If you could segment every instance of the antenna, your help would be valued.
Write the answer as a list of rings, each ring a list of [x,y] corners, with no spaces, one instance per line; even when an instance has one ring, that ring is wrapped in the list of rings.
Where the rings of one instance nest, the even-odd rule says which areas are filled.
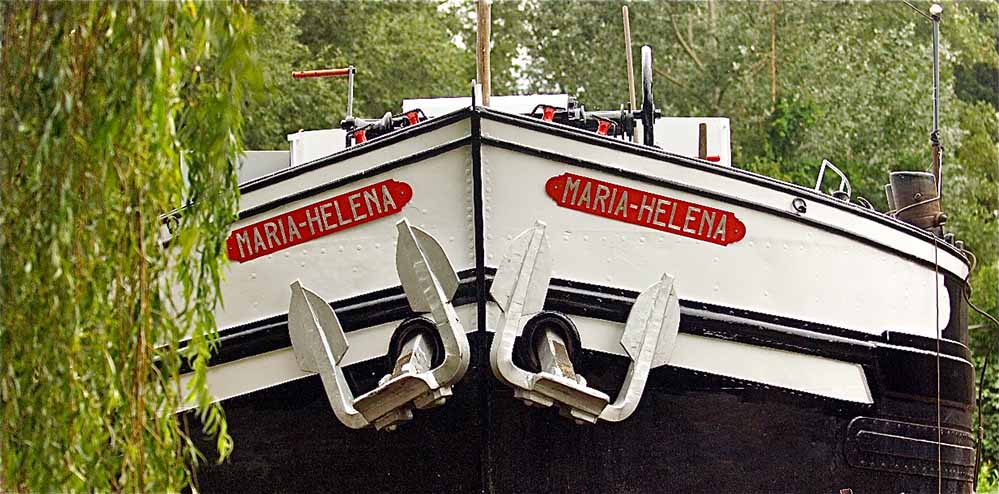
[[[932,25],[932,49],[933,71],[933,118],[932,131],[930,137],[932,149],[932,156],[931,171],[936,183],[938,201],[942,196],[942,161],[943,149],[940,142],[939,129],[939,27],[943,7],[935,3],[930,6],[928,15],[907,0],[903,0],[903,3],[923,17],[931,21]]]
[[[931,171],[935,178],[938,191],[937,196],[942,198],[942,148],[939,136],[939,26],[943,9],[939,4],[932,4],[929,9],[933,29],[932,32],[933,82],[933,129],[931,134],[932,156],[932,166]]]

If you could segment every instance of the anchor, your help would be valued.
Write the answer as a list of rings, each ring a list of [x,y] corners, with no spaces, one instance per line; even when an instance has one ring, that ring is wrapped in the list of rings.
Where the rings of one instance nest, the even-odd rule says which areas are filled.
[[[620,343],[631,362],[622,387],[614,401],[604,392],[587,386],[585,378],[575,372],[570,352],[578,336],[570,320],[560,314],[543,310],[552,270],[552,256],[546,236],[546,225],[539,220],[534,227],[522,233],[513,240],[497,271],[490,292],[502,313],[490,352],[490,363],[494,374],[500,381],[514,388],[514,396],[527,404],[545,407],[558,406],[561,414],[580,423],[596,423],[599,419],[616,422],[626,419],[635,411],[640,401],[651,369],[667,364],[673,351],[679,326],[680,313],[674,278],[666,273],[639,295],[628,316]],[[517,365],[513,360],[514,344],[518,336],[523,336],[534,352],[533,362],[541,371],[533,372]]]
[[[415,313],[430,315],[413,317],[400,324],[393,336],[390,349],[396,356],[392,372],[383,377],[376,388],[355,398],[348,385],[342,367],[349,344],[336,314],[325,300],[296,281],[292,283],[288,325],[294,353],[300,368],[320,375],[330,404],[337,418],[348,427],[358,429],[372,425],[379,430],[395,430],[400,423],[412,419],[412,408],[425,409],[442,405],[452,393],[452,385],[463,377],[469,364],[470,354],[467,338],[451,302],[459,285],[458,278],[442,247],[432,236],[403,219],[397,224],[398,236],[396,255],[396,268],[409,305]]]

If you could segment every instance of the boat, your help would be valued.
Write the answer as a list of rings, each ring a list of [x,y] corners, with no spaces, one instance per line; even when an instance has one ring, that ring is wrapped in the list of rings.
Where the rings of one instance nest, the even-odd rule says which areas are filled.
[[[207,387],[223,403],[235,449],[228,461],[200,466],[197,478],[201,491],[416,492],[970,493],[975,470],[974,387],[964,293],[970,264],[959,241],[944,233],[934,173],[895,172],[888,188],[894,211],[881,213],[851,192],[848,179],[831,163],[823,163],[815,188],[799,186],[732,167],[727,118],[661,118],[652,98],[652,51],[642,49],[642,106],[590,112],[568,95],[491,96],[475,84],[467,97],[406,100],[400,112],[369,121],[349,115],[342,128],[290,134],[290,151],[248,152],[241,167],[239,215],[226,242],[230,263],[222,287],[224,306],[216,313],[220,341],[208,372]],[[825,173],[839,175],[837,190],[824,192]],[[354,79],[350,67],[310,75],[346,76]]]

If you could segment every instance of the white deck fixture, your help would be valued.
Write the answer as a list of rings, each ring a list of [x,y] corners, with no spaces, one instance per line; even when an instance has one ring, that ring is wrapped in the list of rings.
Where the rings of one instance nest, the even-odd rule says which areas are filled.
[[[297,166],[335,153],[346,147],[346,131],[339,129],[324,129],[322,130],[304,131],[288,134],[287,138],[291,148],[291,166]]]

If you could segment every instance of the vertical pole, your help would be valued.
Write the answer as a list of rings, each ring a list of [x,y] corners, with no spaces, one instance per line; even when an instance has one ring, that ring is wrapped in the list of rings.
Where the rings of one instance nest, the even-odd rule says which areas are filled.
[[[655,107],[653,101],[652,75],[653,71],[653,54],[651,46],[644,45],[641,50],[642,60],[643,82],[643,103],[642,105],[643,143],[648,146],[654,146],[654,140]]]
[[[355,68],[351,64],[348,68],[348,90],[347,105],[346,116],[345,120],[352,121],[352,114],[354,86],[354,82]]]
[[[940,15],[932,15],[932,27],[933,25],[932,35],[933,83],[933,132],[937,133],[939,129],[939,29]]]
[[[633,60],[631,38],[629,10],[627,6],[622,6],[623,15],[625,48],[627,67],[627,75],[630,106],[629,110],[633,112],[637,109],[636,93],[633,66]],[[634,142],[638,142],[638,138],[637,133],[633,133],[632,138]]]
[[[477,22],[477,77],[482,89],[482,106],[489,106],[491,90],[490,77],[490,54],[491,22],[491,0],[477,0],[476,6]]]
[[[633,68],[633,58],[631,46],[631,36],[629,11],[627,6],[622,7],[623,14],[625,46],[627,65],[628,86],[631,109],[635,110],[637,106],[635,84]]]
[[[932,155],[931,153],[932,165],[931,171],[935,179],[937,187],[937,197],[942,197],[942,155],[939,134],[939,34],[940,12],[940,7],[935,4],[930,10],[931,14],[932,28],[933,89],[933,126],[931,135]]]
[[[698,158],[702,159],[706,159],[707,155],[707,127],[706,123],[700,123],[698,131],[699,140],[698,145]]]
[[[774,0],[771,7],[771,34],[770,38],[771,44],[770,70],[771,82],[771,92],[772,110],[776,109],[777,89],[777,65],[776,61],[777,51],[776,43],[777,25],[778,0]]]

